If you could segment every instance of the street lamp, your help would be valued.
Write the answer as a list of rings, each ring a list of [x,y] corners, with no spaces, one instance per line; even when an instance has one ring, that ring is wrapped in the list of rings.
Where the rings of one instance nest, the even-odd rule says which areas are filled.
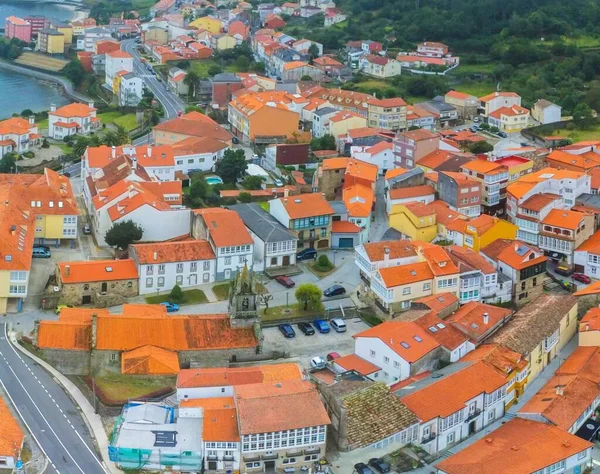
[[[335,267],[336,259],[337,250],[333,250],[333,264]]]

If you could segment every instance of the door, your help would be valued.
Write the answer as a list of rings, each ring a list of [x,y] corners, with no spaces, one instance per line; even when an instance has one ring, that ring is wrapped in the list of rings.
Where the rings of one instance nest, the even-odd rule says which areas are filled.
[[[228,280],[231,278],[231,269],[226,269],[224,273],[224,277],[227,281]]]
[[[215,461],[209,461],[208,464],[208,470],[217,470],[217,462]]]
[[[101,291],[102,293],[106,293],[107,291],[107,283],[105,282],[103,282],[101,286]]]
[[[351,236],[350,238],[340,238],[339,241],[339,247],[342,248],[353,248],[354,246],[354,240]]]
[[[265,471],[266,472],[274,472],[275,468],[275,461],[264,461]]]
[[[89,304],[91,304],[91,295],[84,295],[82,298],[82,305]]]
[[[476,421],[473,421],[469,423],[469,426],[468,431],[469,435],[471,435],[475,433],[476,423]]]
[[[197,284],[197,274],[193,274],[189,276],[189,282],[190,286],[193,286]]]
[[[284,256],[282,260],[282,265],[285,266],[290,265],[290,256]]]

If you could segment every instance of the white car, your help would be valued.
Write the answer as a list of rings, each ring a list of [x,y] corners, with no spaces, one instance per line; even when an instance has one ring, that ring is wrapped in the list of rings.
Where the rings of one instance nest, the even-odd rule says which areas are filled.
[[[276,180],[275,178],[274,183],[276,187],[281,187],[283,186],[283,182],[281,180],[277,179]]]
[[[310,362],[311,367],[315,369],[320,369],[325,367],[326,365],[326,361],[323,357],[319,356],[315,357],[313,357]]]

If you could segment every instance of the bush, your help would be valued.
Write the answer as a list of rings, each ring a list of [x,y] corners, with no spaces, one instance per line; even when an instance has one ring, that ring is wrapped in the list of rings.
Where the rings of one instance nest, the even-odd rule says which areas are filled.
[[[71,137],[70,136],[66,136],[63,138],[63,142],[66,143],[68,143],[71,139]]]
[[[173,301],[174,302],[178,303],[184,301],[184,295],[182,290],[180,286],[176,284],[173,288],[170,293],[170,297]]]
[[[41,147],[46,149],[50,147],[50,145],[47,139],[45,138],[44,137]]]
[[[490,132],[493,133],[498,133],[500,131],[498,127],[494,126],[490,127]]]
[[[238,200],[242,203],[250,203],[252,199],[252,197],[250,193],[246,192],[241,192],[238,197]]]
[[[28,158],[33,158],[35,157],[35,153],[32,151],[27,151],[23,153],[23,157]]]
[[[316,264],[315,263],[314,267],[315,270],[325,272],[333,269],[335,267],[334,266],[330,261],[326,254],[323,254],[318,257]]]

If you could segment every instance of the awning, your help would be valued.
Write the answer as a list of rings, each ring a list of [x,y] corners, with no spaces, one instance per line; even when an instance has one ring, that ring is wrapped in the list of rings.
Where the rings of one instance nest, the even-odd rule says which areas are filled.
[[[575,434],[577,436],[590,442],[600,430],[600,422],[596,420],[589,418],[581,427]]]

